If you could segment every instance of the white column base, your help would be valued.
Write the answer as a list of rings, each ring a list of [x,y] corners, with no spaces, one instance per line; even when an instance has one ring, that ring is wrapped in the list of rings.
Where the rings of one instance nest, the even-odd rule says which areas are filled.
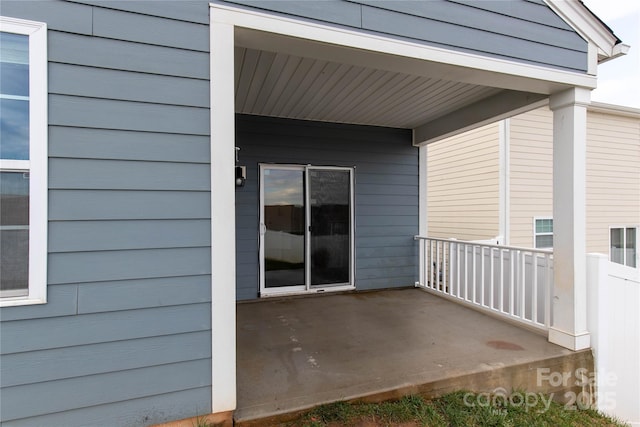
[[[551,327],[549,330],[548,338],[549,342],[559,345],[573,351],[583,350],[591,347],[591,336],[589,332],[586,332],[576,335]]]

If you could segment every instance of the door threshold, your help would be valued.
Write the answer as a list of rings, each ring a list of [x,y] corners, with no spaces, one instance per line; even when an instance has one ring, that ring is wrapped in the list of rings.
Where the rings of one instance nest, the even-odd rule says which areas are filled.
[[[355,285],[340,285],[336,286],[330,286],[319,288],[312,288],[307,290],[285,291],[279,291],[264,292],[264,291],[260,293],[260,298],[269,298],[291,296],[311,295],[318,294],[323,294],[337,292],[352,291],[356,289]]]

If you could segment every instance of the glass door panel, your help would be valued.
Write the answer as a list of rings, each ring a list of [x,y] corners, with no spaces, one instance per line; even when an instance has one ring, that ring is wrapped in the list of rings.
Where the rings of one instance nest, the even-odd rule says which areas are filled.
[[[309,194],[308,201],[310,208],[308,213],[310,221],[309,234],[309,262],[310,287],[318,287],[350,283],[351,259],[351,170],[322,168],[309,168],[308,176],[309,182],[308,188]]]
[[[305,287],[305,193],[305,176],[303,168],[264,168],[263,173],[263,218],[264,288],[279,288],[295,286]]]

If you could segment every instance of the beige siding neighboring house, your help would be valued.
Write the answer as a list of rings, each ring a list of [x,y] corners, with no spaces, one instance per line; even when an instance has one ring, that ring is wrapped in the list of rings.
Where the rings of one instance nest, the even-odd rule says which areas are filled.
[[[591,252],[608,253],[609,243],[609,226],[640,226],[640,111],[623,109],[601,108],[596,106],[589,111],[588,120],[587,139],[587,249]]]
[[[552,113],[546,106],[429,146],[428,150],[428,219],[429,235],[436,237],[451,237],[467,240],[483,240],[502,235],[505,243],[513,246],[536,247],[536,220],[552,219],[553,202],[552,197]],[[638,227],[640,223],[640,110],[597,103],[593,103],[589,108],[587,117],[586,204],[587,251],[609,254],[611,227]],[[477,164],[472,173],[464,174],[466,163],[462,162],[462,158]],[[457,161],[453,162],[448,158],[455,152]],[[501,192],[506,195],[501,202]]]
[[[509,245],[528,247],[535,247],[534,236],[534,218],[551,218],[553,209],[552,190],[552,112],[547,108],[543,108],[509,119],[510,135],[508,139],[510,172],[509,181],[509,193],[510,205],[508,211],[510,219],[510,229],[507,234]]]
[[[451,138],[428,145],[428,166],[427,170],[428,188],[427,202],[428,208],[428,226],[430,236],[444,238],[453,237],[465,240],[484,239],[498,235],[499,225],[499,184],[498,175],[499,149],[496,138],[499,130],[499,123],[494,123]]]

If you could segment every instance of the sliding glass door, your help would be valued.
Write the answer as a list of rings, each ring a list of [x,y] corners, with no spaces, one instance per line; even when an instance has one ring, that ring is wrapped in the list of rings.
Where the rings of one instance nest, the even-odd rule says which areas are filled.
[[[353,184],[352,170],[346,168],[277,165],[261,165],[261,204],[260,221],[261,295],[269,295],[324,290],[353,286]]]

